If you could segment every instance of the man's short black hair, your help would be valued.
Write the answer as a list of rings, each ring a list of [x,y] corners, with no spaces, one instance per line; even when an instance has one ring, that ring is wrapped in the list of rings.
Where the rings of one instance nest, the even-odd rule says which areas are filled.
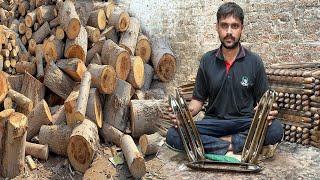
[[[243,24],[244,18],[244,13],[242,8],[237,4],[233,2],[227,2],[220,6],[217,13],[217,21],[218,23],[221,18],[226,18],[226,17],[231,15],[235,17],[240,19],[241,23],[242,24]]]

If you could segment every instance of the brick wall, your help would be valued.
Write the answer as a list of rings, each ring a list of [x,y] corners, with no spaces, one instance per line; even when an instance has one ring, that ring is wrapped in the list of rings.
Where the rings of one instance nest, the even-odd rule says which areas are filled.
[[[292,0],[242,0],[237,2],[245,10],[245,29],[242,37],[242,41],[244,45],[261,56],[266,65],[279,62],[316,61],[320,60],[320,0],[300,0],[296,1]],[[131,15],[140,19],[142,25],[142,29],[150,35],[164,35],[168,37],[173,50],[177,56],[178,64],[177,72],[173,81],[168,84],[169,89],[185,82],[191,77],[195,76],[201,55],[207,51],[219,47],[220,43],[215,29],[216,17],[216,12],[218,8],[224,1],[212,0],[201,0],[197,1],[193,0],[173,0],[169,1],[163,0],[149,0],[145,1],[137,0],[118,0],[117,2],[123,4]]]

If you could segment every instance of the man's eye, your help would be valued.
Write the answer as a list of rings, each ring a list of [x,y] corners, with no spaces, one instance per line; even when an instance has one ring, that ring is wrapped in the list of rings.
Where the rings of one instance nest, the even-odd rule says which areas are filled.
[[[222,24],[221,27],[225,29],[226,28],[228,28],[228,25],[226,24]]]
[[[239,27],[239,25],[237,24],[232,24],[231,27],[233,29],[238,29]]]

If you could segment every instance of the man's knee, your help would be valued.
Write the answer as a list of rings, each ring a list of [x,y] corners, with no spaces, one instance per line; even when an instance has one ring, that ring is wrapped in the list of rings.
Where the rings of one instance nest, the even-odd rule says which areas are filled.
[[[275,119],[276,120],[273,120],[271,125],[268,128],[265,140],[264,145],[272,145],[277,143],[281,141],[282,140],[284,131],[281,122],[279,120]]]
[[[166,143],[170,146],[176,149],[183,150],[184,148],[179,135],[177,129],[173,127],[171,127],[170,129],[169,127],[166,137]]]

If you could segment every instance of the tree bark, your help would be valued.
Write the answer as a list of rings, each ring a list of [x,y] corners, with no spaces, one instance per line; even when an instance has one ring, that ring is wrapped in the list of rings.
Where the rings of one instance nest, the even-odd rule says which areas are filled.
[[[92,87],[94,87],[98,88],[101,93],[106,94],[110,94],[114,92],[116,85],[116,73],[113,67],[109,65],[105,65],[89,64],[88,69],[92,76]]]
[[[166,38],[157,38],[152,40],[152,51],[153,51],[151,59],[155,70],[156,75],[158,76],[160,80],[166,82],[172,79],[176,70],[176,60],[174,55],[168,43],[165,39]]]
[[[43,61],[44,57],[43,48],[44,46],[42,44],[38,44],[37,46],[36,44],[36,51],[35,49],[36,59],[37,75],[38,76],[36,76],[38,80],[43,81],[44,75],[44,69],[43,65],[44,67]]]
[[[7,78],[4,72],[2,71],[0,71],[0,102],[2,102],[5,98],[8,92],[9,87]]]
[[[64,56],[67,58],[78,58],[82,60],[85,64],[86,59],[87,49],[88,39],[86,30],[82,25],[81,27],[78,36],[71,40],[72,39],[67,39],[65,47]]]
[[[88,40],[93,43],[98,42],[100,38],[100,30],[97,28],[90,26],[86,26],[86,30],[88,35]]]
[[[119,46],[127,50],[130,54],[130,55],[134,55],[136,46],[137,44],[137,39],[139,34],[140,28],[140,22],[137,18],[131,17],[130,19],[130,23],[127,30],[123,33],[121,37],[119,42]]]
[[[72,40],[76,38],[80,32],[81,26],[80,20],[78,15],[75,9],[74,3],[70,0],[65,0],[67,1],[64,1],[62,6],[60,7],[59,12],[60,19],[60,23],[67,35],[68,39]]]
[[[144,83],[141,89],[145,91],[146,90],[150,89],[151,84],[153,79],[154,71],[154,69],[148,64],[144,64]]]
[[[49,35],[50,35],[51,31],[50,27],[48,22],[45,22],[37,31],[32,34],[32,40],[33,38],[36,42],[38,44],[42,43],[45,38]]]
[[[28,116],[29,124],[27,136],[27,140],[30,141],[34,136],[38,134],[42,125],[47,125],[52,124],[52,116],[49,108],[45,100],[42,100],[42,101],[38,103],[32,111],[33,112],[30,112]]]
[[[97,127],[100,128],[102,127],[103,119],[102,110],[102,106],[98,90],[95,88],[91,88],[89,94],[88,102],[87,104],[86,115],[89,119],[95,123],[96,123]]]
[[[49,149],[47,143],[46,145],[38,144],[27,142],[26,143],[25,154],[27,155],[31,155],[33,157],[43,160],[47,161],[49,154]]]
[[[99,138],[97,126],[91,121],[87,119],[86,118],[83,122],[73,129],[68,145],[67,154],[68,152],[68,158],[70,162],[74,169],[83,173],[88,169],[91,164],[92,161],[97,150],[99,142]]]
[[[82,60],[81,60],[77,58],[71,58],[69,59],[60,59],[56,64],[60,69],[70,76],[73,80],[77,82],[81,82],[82,77],[84,73],[87,69],[85,65]]]
[[[17,176],[23,172],[24,171],[25,157],[25,146],[28,121],[26,116],[20,113],[14,112],[7,118],[5,127],[6,131],[5,134],[3,154],[2,165],[2,174],[4,177],[13,178]]]
[[[56,12],[55,5],[49,5],[45,6],[41,6],[36,9],[36,14],[38,23],[41,25],[46,22],[50,22],[52,20],[57,16]]]
[[[21,93],[23,94],[31,100],[32,100],[34,106],[36,106],[43,98],[44,100],[45,92],[45,86],[38,80],[28,73],[26,72],[24,75],[24,77],[21,89]]]
[[[106,98],[104,109],[104,121],[109,124],[117,128],[122,131],[125,129],[127,124],[128,106],[130,102],[131,94],[130,95],[131,89],[131,85],[125,81],[118,79],[117,82],[116,88],[114,92]]]
[[[90,13],[89,19],[88,20],[87,25],[97,28],[100,30],[102,30],[106,27],[106,23],[107,21],[105,13],[103,9],[100,9],[96,10]]]
[[[106,40],[103,46],[101,54],[102,56],[102,63],[106,65],[110,65],[114,67],[117,74],[117,76],[119,79],[126,80],[128,75],[129,74],[131,65],[130,60],[130,56],[128,52],[124,49],[120,47],[111,40],[107,39],[109,40]]]
[[[144,64],[142,59],[138,56],[131,56],[131,67],[130,72],[128,76],[127,80],[134,88],[139,89],[143,86],[144,82]]]
[[[127,135],[123,135],[121,138],[121,148],[125,157],[127,163],[130,171],[133,177],[137,178],[141,178],[142,176],[146,174],[146,168],[145,161],[142,155],[139,151],[133,140],[131,136]]]
[[[139,56],[143,59],[144,63],[148,63],[149,59],[150,60],[152,49],[151,50],[151,45],[149,40],[145,35],[141,34],[138,37],[136,46],[135,51],[135,55],[138,56]]]
[[[66,121],[65,108],[62,104],[59,109],[52,115],[52,124],[57,125],[61,124]]]
[[[36,66],[35,62],[23,61],[19,61],[18,63],[17,61],[16,67],[16,71],[17,73],[21,73],[21,74],[25,73],[25,71],[32,75],[35,75],[36,73]]]
[[[102,48],[104,44],[105,40],[105,38],[101,38],[98,42],[94,43],[95,44],[91,47],[92,48],[88,50],[85,64],[87,65],[90,64],[91,61],[95,54],[101,54]]]
[[[44,57],[47,63],[51,62],[49,61],[54,61],[54,62],[59,59],[63,57],[64,48],[64,44],[63,41],[59,40],[54,36],[50,36],[46,41],[43,46],[44,53]]]
[[[17,105],[22,109],[20,110],[23,114],[27,115],[31,112],[34,106],[33,107],[33,103],[29,98],[22,94],[11,89],[8,91],[8,95],[16,104],[17,102]]]
[[[102,136],[104,139],[105,143],[108,142],[110,142],[114,144],[119,147],[120,147],[121,144],[120,143],[121,137],[124,135],[123,132],[122,132],[116,128],[112,126],[107,123],[104,122],[102,128],[101,132]]]
[[[49,148],[49,151],[59,155],[66,156],[67,156],[67,149],[70,136],[72,132],[72,129],[65,125],[45,125],[41,126],[39,134],[39,143],[44,145],[47,144]]]

